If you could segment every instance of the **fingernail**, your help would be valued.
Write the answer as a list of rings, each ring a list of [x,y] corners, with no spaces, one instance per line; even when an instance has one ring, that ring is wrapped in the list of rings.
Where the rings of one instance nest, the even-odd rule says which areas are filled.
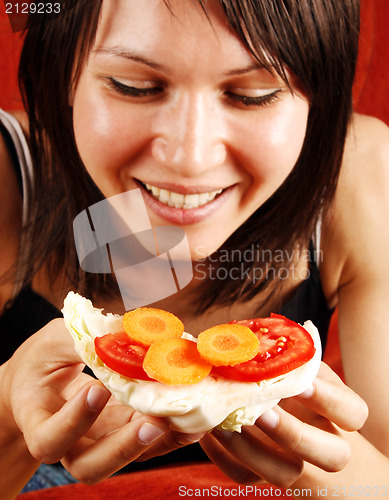
[[[87,404],[90,410],[95,411],[100,411],[105,405],[109,399],[111,395],[110,391],[101,385],[93,385],[89,390],[86,398]]]
[[[147,445],[150,444],[164,434],[163,430],[157,427],[152,424],[145,422],[140,428],[138,433],[138,437],[140,442]]]
[[[193,434],[181,435],[178,440],[179,444],[186,445],[195,443],[199,441],[204,435],[204,433],[196,433],[198,434]]]
[[[300,394],[298,396],[305,399],[308,399],[312,397],[314,393],[314,389],[315,391],[313,384],[310,384],[310,386],[308,386],[306,390],[305,390]]]
[[[264,413],[258,418],[257,423],[259,420],[260,427],[263,429],[273,430],[278,424],[279,422],[279,416],[276,412],[275,410],[271,409]]]

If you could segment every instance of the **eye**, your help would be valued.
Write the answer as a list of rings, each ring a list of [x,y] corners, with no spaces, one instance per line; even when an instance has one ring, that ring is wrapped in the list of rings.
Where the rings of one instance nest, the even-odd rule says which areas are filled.
[[[117,93],[124,96],[131,97],[140,98],[144,97],[153,96],[163,92],[164,88],[160,85],[139,87],[127,85],[120,81],[112,77],[108,77],[106,80],[109,88],[113,90]]]
[[[245,106],[247,107],[252,106],[265,106],[270,105],[279,100],[279,95],[282,91],[282,89],[275,89],[268,93],[260,95],[255,96],[251,96],[245,95],[230,91],[226,91],[225,94],[228,99],[229,100]]]

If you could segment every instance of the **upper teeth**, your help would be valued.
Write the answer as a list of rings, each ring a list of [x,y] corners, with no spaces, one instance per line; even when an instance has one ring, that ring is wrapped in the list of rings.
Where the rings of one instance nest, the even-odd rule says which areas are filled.
[[[205,204],[213,200],[216,196],[222,192],[222,189],[215,191],[196,194],[186,194],[186,195],[170,191],[153,186],[149,184],[145,184],[148,191],[152,193],[153,196],[161,202],[170,207],[181,208],[187,209],[196,208]]]

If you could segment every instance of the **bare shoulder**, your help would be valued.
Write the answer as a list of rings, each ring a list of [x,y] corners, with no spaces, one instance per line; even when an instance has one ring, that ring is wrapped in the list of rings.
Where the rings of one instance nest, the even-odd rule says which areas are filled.
[[[386,420],[382,417],[389,412],[389,401],[383,380],[388,380],[389,326],[387,320],[387,298],[389,294],[389,267],[386,262],[389,251],[388,217],[389,213],[389,128],[379,120],[355,115],[350,131],[346,146],[341,173],[332,212],[326,221],[325,242],[329,262],[325,262],[324,270],[327,284],[331,283],[338,308],[338,323],[343,365],[346,381],[368,404],[370,416],[361,433],[384,453],[389,453],[389,443]]]
[[[0,246],[0,278],[13,265],[17,257],[18,251],[21,224],[22,202],[20,192],[11,158],[4,139],[0,133],[0,197],[1,201],[0,220],[0,228],[2,243]],[[0,289],[0,312],[5,302],[9,299],[12,284],[1,284]]]
[[[359,224],[366,229],[365,224],[369,225],[374,221],[386,220],[389,206],[389,127],[379,120],[371,117],[356,115],[350,127],[349,135],[346,144],[343,163],[339,181],[337,197],[337,209],[347,218],[349,223],[358,219]]]
[[[389,249],[389,233],[387,229],[389,210],[389,128],[384,123],[377,119],[360,115],[355,115],[351,124],[346,144],[343,162],[336,195],[332,209],[326,220],[324,232],[324,243],[327,252],[329,265],[327,271],[332,267],[333,275],[337,275],[337,288],[354,279],[363,275],[362,269],[371,274],[375,264]]]
[[[388,163],[389,141],[389,127],[383,122],[377,118],[355,114],[351,123],[345,149],[344,161],[344,166],[342,170],[343,175],[347,175],[352,167],[363,169],[366,167],[368,171],[373,167],[380,169],[387,167]]]

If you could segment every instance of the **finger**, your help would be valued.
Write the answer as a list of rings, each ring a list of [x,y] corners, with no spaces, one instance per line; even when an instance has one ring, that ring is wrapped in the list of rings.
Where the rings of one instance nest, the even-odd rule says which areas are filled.
[[[242,464],[233,458],[211,433],[207,433],[200,442],[201,446],[211,460],[222,472],[236,483],[247,485],[264,484],[264,480]]]
[[[326,365],[323,362],[319,374],[309,389],[295,398],[312,410],[336,424],[340,428],[347,431],[357,431],[363,426],[368,416],[368,408],[366,404],[357,394],[344,384],[338,376]]]
[[[274,441],[282,447],[286,451],[297,456],[301,459],[319,467],[328,472],[337,472],[343,469],[351,457],[351,449],[349,443],[341,437],[340,433],[336,429],[329,421],[326,421],[327,427],[326,431],[303,422],[279,407],[275,407],[258,418],[255,425],[262,430]]]
[[[86,438],[81,439],[77,445],[72,448],[62,460],[63,464],[72,475],[77,479],[87,484],[95,484],[108,477],[136,459],[162,437],[167,430],[167,425],[160,419],[144,416],[130,422],[115,432],[96,442],[92,443]]]
[[[53,463],[59,461],[64,455],[89,429],[110,397],[110,392],[101,384],[92,383],[86,386],[74,397],[57,410],[54,414],[52,410],[54,403],[53,396],[51,392],[46,405],[44,400],[35,400],[35,407],[30,407],[26,413],[26,420],[23,426],[26,442],[32,456],[43,463]],[[57,406],[59,401],[57,397]]]
[[[115,404],[110,406],[109,401],[103,409],[101,413],[86,434],[86,436],[96,441],[115,431],[132,420],[135,413],[135,410],[128,406]]]
[[[27,378],[29,382],[28,387],[31,387],[35,381],[38,385],[44,380],[47,385],[56,385],[59,391],[64,390],[66,386],[78,376],[85,365],[77,353],[74,348],[74,342],[64,325],[63,320],[57,319],[51,322],[24,342],[17,350],[9,361],[11,369],[10,372],[24,375],[17,377],[12,377],[10,381],[11,395],[17,394],[25,388],[25,382]]]
[[[61,396],[64,400],[68,400],[75,396],[88,382],[96,382],[96,378],[94,378],[87,373],[81,372],[72,380],[66,383],[66,385],[59,391]]]
[[[61,367],[70,366],[77,364],[85,365],[81,360],[80,356],[76,351],[74,347],[74,341],[66,327],[63,319],[54,319],[32,337],[31,336],[31,341],[38,350],[50,353],[50,355],[44,360],[48,370],[53,369],[53,371],[57,372],[59,363]]]
[[[243,427],[241,434],[233,432],[216,430],[212,433],[223,447],[240,463],[241,463],[259,477],[270,483],[280,487],[288,487],[296,481],[301,475],[303,466],[303,462],[300,458],[277,449],[262,442],[257,429],[257,434],[248,427]]]

